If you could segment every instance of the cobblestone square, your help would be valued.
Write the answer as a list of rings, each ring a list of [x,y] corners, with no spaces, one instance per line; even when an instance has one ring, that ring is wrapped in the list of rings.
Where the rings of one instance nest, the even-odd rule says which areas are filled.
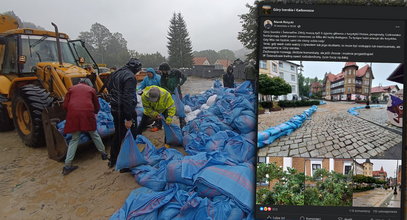
[[[306,156],[315,157],[356,158],[372,158],[395,159],[401,159],[401,144],[402,140],[401,129],[386,123],[387,118],[386,107],[382,108],[360,109],[360,116],[354,116],[346,112],[349,108],[362,105],[345,102],[327,102],[327,104],[318,106],[318,110],[299,128],[288,136],[283,136],[276,140],[270,145],[264,147],[258,150],[258,156],[271,156],[302,157]],[[293,116],[301,113],[309,107],[299,107],[297,108],[290,108],[280,111],[259,115],[258,124],[259,131],[261,131],[289,120]]]

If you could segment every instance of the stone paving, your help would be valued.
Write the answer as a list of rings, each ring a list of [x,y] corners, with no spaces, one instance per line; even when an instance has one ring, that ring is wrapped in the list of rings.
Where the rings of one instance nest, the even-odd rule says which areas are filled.
[[[389,205],[390,204],[385,204],[387,200],[389,200],[393,195],[393,190],[391,190],[391,188],[386,190],[381,188],[377,188],[368,191],[353,193],[353,206],[356,207],[380,207]],[[396,204],[391,204],[394,205],[398,205]],[[398,206],[394,206],[392,207],[396,207]]]
[[[360,117],[373,122],[389,128],[392,129],[402,132],[402,128],[400,127],[395,126],[389,123],[388,124],[387,112],[387,108],[385,104],[384,107],[379,108],[363,109],[357,110],[359,113],[359,117]]]
[[[283,136],[270,145],[258,150],[258,156],[310,157],[347,158],[369,158],[382,157],[384,153],[394,146],[400,145],[402,138],[400,134],[396,133],[370,122],[351,115],[347,111],[350,107],[361,106],[352,103],[336,102],[327,102],[327,104],[319,106],[317,111],[312,115],[311,119],[306,121],[301,127],[288,136]],[[259,131],[264,130],[268,125],[274,126],[287,120],[296,114],[300,113],[307,108],[297,108],[291,110],[287,109],[283,111],[271,113],[259,116]],[[401,158],[400,154],[395,155],[386,155],[391,159]],[[365,118],[368,113],[364,112]],[[387,118],[387,115],[382,116]],[[276,120],[278,123],[274,124]]]

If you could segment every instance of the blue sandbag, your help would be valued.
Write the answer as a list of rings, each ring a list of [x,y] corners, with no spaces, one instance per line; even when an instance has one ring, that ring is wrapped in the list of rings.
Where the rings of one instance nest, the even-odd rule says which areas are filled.
[[[175,103],[176,109],[176,116],[183,118],[185,118],[186,117],[184,104],[181,100],[183,99],[181,98],[177,87],[175,90],[175,94],[172,95],[172,97]]]
[[[123,140],[118,157],[117,158],[116,166],[116,170],[120,170],[124,168],[130,168],[135,167],[139,165],[146,164],[147,162],[141,152],[140,152],[131,132],[129,128],[126,134],[125,138]]]
[[[180,127],[174,124],[172,124],[168,125],[163,119],[162,122],[162,123],[164,127],[165,137],[166,144],[172,145],[175,146],[182,146],[183,144],[183,138],[182,134],[181,129]]]
[[[235,166],[219,165],[211,166],[203,169],[198,175],[196,182],[197,182],[212,188],[233,199],[240,208],[247,213],[250,213],[252,210],[253,200],[253,196],[255,192],[255,187],[253,183],[254,171],[254,167],[250,164],[246,163],[244,164]]]
[[[136,144],[144,144],[146,145],[142,152],[140,153],[142,154],[145,161],[150,165],[154,165],[160,161],[161,159],[160,155],[157,153],[157,149],[155,147],[150,141],[149,139],[142,135],[138,135],[135,141]]]
[[[279,125],[272,127],[260,132],[258,132],[258,141],[257,146],[260,148],[270,144],[274,142],[274,141],[282,136],[289,135],[297,129],[302,126],[302,125],[317,109],[317,105],[316,107],[315,105],[310,108],[304,111],[302,114],[293,116],[290,120]]]
[[[126,200],[122,208],[121,208],[111,216],[110,220],[117,220],[130,219],[134,220],[151,219],[157,219],[158,213],[158,209],[170,201],[174,196],[177,191],[177,188],[171,188],[165,191],[157,192],[154,191],[145,187],[141,187],[132,191],[129,196]]]
[[[163,190],[167,183],[166,177],[166,173],[167,171],[166,166],[168,163],[168,161],[162,160],[157,166],[153,167],[149,165],[142,165],[131,169],[132,174],[135,175],[135,178],[138,184],[151,189],[155,191],[159,191]]]
[[[235,118],[233,122],[234,127],[242,134],[246,134],[255,130],[256,124],[256,118],[254,112],[252,111],[244,110],[246,111],[242,111],[240,115]]]
[[[349,114],[356,116],[360,114],[355,110],[362,109],[366,108],[366,106],[356,106],[358,107],[353,107],[349,109],[348,108],[348,113],[351,113]],[[377,107],[381,108],[382,107],[386,107],[383,105],[370,105],[370,107]]]
[[[186,179],[182,177],[182,160],[171,160],[167,165],[167,169],[166,178],[168,182],[176,183],[180,183],[193,186],[193,180],[189,179]]]

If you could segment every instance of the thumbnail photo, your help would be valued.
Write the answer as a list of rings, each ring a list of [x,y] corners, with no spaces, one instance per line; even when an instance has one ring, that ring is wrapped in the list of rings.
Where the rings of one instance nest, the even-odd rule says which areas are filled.
[[[401,160],[388,160],[366,159],[355,159],[353,166],[353,207],[387,207],[400,208],[401,196],[401,172],[402,167]]]
[[[304,205],[305,175],[304,158],[280,157],[258,157],[257,171],[256,204],[273,205],[291,205],[300,206]]]
[[[352,206],[352,167],[353,161],[352,159],[328,158],[305,158],[305,173],[306,177],[304,199],[304,205],[317,206]]]
[[[332,62],[285,61],[279,60],[260,60],[259,65],[259,71],[258,140],[258,156],[306,157],[345,158],[401,159],[402,151],[403,94],[402,65],[395,63]]]

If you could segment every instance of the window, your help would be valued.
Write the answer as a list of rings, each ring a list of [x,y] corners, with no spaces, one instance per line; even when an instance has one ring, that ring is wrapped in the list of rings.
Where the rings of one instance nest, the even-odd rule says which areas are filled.
[[[292,74],[291,77],[291,81],[296,81],[296,78],[294,74]]]
[[[344,174],[349,174],[350,170],[351,172],[351,167],[353,166],[348,165],[344,167],[346,168],[345,169]]]
[[[282,72],[279,73],[280,78],[284,79],[284,73]]]
[[[351,88],[348,88],[348,93],[352,92],[351,91]]]
[[[321,167],[322,169],[321,164],[312,164],[312,175],[314,175],[314,174],[317,169],[321,169]]]
[[[291,70],[294,71],[295,71],[295,66],[293,65],[291,65]]]
[[[296,86],[294,85],[290,86],[292,87],[292,93],[296,93]]]
[[[348,83],[351,83],[351,79],[348,79]]]
[[[260,68],[263,69],[267,69],[267,65],[266,61],[262,60],[260,62]]]
[[[272,66],[272,70],[273,72],[277,72],[277,65],[273,63]]]
[[[283,68],[283,62],[280,61],[279,63],[279,67],[282,68]]]
[[[266,163],[266,157],[258,157],[258,163]]]
[[[368,71],[366,74],[366,78],[369,78],[370,77],[370,73]]]
[[[18,60],[17,53],[17,42],[16,37],[8,37],[6,41],[5,50],[7,51],[5,54],[3,66],[3,73],[7,74],[8,73],[17,73],[17,58]]]

